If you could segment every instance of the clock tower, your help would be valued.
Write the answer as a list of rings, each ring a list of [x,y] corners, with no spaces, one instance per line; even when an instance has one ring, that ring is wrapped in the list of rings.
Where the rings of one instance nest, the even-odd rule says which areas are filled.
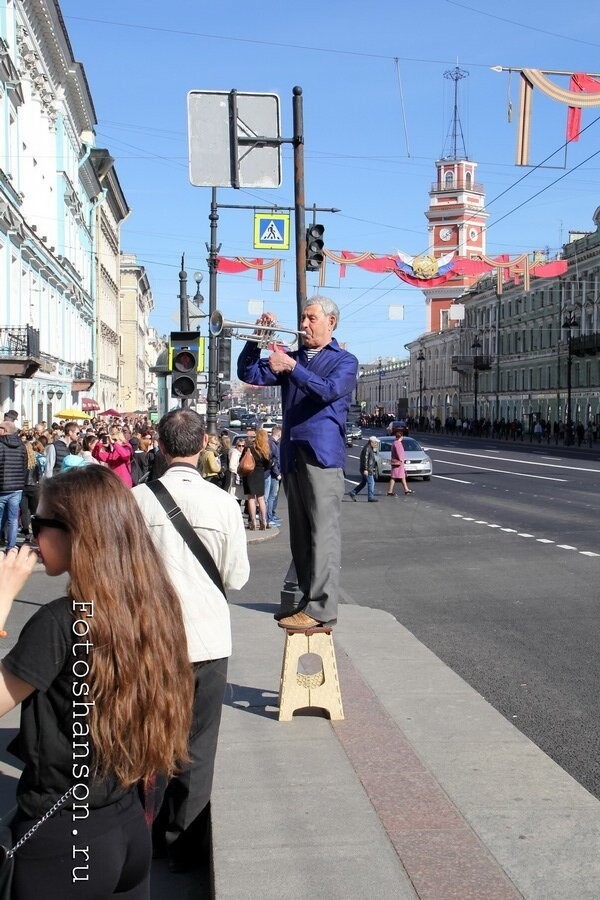
[[[485,195],[483,185],[476,181],[477,163],[468,159],[458,110],[457,95],[458,82],[469,74],[457,67],[443,75],[454,81],[454,110],[450,138],[443,157],[436,161],[436,180],[431,187],[429,208],[425,214],[429,223],[429,255],[437,259],[451,255],[469,257],[477,257],[486,253],[485,224],[488,214],[485,210]],[[427,307],[427,332],[438,331],[456,324],[449,317],[449,308],[480,276],[457,276],[445,285],[424,290]]]

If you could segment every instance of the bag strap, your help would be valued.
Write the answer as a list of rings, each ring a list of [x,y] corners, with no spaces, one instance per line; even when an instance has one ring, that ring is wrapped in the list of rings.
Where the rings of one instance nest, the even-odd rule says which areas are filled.
[[[39,828],[57,811],[73,792],[74,788],[71,787],[26,833],[16,842],[12,848],[6,850],[6,857],[12,858],[15,852],[36,833]]]
[[[156,480],[146,484],[147,488],[152,491],[164,509],[171,522],[207,574],[227,600],[227,597],[217,565],[207,549],[162,481]]]

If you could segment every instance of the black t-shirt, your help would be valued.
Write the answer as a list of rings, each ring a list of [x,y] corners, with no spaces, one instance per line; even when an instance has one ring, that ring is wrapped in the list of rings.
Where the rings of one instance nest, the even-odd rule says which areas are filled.
[[[84,642],[87,638],[74,636],[72,627],[74,620],[71,601],[65,597],[53,601],[39,609],[25,625],[15,646],[2,661],[8,671],[36,688],[22,703],[19,735],[6,748],[25,764],[17,789],[18,805],[26,817],[36,818],[42,815],[73,785],[87,785],[89,797],[85,797],[85,788],[78,788],[77,796],[92,808],[102,807],[114,802],[127,793],[114,778],[100,780],[86,774],[93,771],[93,750],[90,736],[84,733],[89,725],[89,715],[84,704],[94,699],[82,693],[85,678],[80,676],[86,665],[74,669],[75,662],[88,660],[86,651],[74,647],[75,641]],[[73,806],[70,798],[65,807]]]

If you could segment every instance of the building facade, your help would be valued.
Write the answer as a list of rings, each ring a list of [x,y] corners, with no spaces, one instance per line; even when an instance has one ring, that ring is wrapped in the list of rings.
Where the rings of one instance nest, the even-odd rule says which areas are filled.
[[[525,291],[522,283],[505,282],[499,295],[495,276],[484,276],[463,298],[464,320],[458,327],[425,334],[409,344],[410,368],[409,408],[417,418],[421,396],[424,416],[438,417],[443,421],[448,417],[510,422],[515,420],[527,427],[538,420],[552,423],[600,423],[600,212],[599,208],[594,215],[596,230],[573,240],[563,246],[562,257],[568,264],[567,272],[559,277],[532,279],[529,290]]]
[[[147,337],[149,329],[148,319],[154,305],[148,277],[143,266],[139,264],[134,254],[121,253],[120,261],[119,372],[119,411],[132,412],[146,410],[146,383],[148,366],[146,356]]]
[[[82,65],[75,61],[58,4],[40,1],[3,3],[0,16],[0,285],[0,410],[15,407],[24,421],[51,420],[59,408],[79,402],[94,381],[94,266],[93,251],[94,209],[102,190],[90,160],[95,114]]]
[[[95,323],[95,367],[97,378],[94,394],[101,410],[118,408],[119,401],[120,299],[120,225],[130,213],[114,167],[114,161],[106,149],[94,148],[91,153],[92,164],[102,188],[102,198],[95,206],[96,292]]]

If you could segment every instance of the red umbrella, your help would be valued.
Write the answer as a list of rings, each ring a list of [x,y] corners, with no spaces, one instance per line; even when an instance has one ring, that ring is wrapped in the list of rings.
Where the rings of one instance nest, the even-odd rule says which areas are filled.
[[[96,400],[92,398],[82,398],[82,410],[87,412],[91,411],[95,411],[100,409],[100,407]]]
[[[114,409],[108,409],[101,413],[100,412],[100,416],[121,416],[120,412]]]

